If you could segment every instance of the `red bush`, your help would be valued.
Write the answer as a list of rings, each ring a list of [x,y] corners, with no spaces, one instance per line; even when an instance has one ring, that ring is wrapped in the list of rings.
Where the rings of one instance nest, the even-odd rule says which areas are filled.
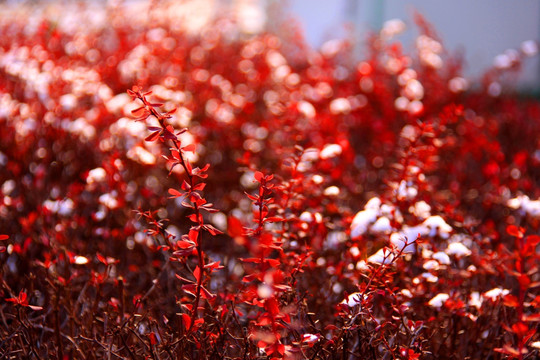
[[[238,33],[232,20],[218,19],[194,36],[174,24],[156,8],[150,23],[128,22],[119,11],[108,11],[105,26],[71,29],[44,16],[36,23],[4,18],[1,23],[0,54],[0,234],[0,316],[0,355],[11,358],[47,358],[312,359],[485,359],[538,357],[540,202],[540,103],[513,93],[502,86],[535,47],[530,41],[475,83],[462,77],[460,60],[447,54],[429,26],[419,17],[418,52],[409,56],[391,36],[402,24],[391,22],[372,40],[366,60],[355,62],[347,41],[334,41],[313,52],[298,38],[288,38],[269,33],[249,36]]]

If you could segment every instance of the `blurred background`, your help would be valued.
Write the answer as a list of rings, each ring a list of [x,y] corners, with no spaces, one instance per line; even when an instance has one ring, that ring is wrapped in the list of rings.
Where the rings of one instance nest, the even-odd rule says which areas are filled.
[[[412,50],[416,31],[413,19],[414,13],[418,12],[433,25],[444,47],[452,53],[463,51],[466,65],[465,74],[475,78],[488,68],[494,65],[495,58],[509,49],[518,49],[525,40],[538,40],[540,36],[540,1],[474,0],[455,0],[451,1],[439,0],[335,0],[331,1],[319,0],[288,0],[289,8],[304,28],[306,40],[315,47],[337,36],[346,36],[348,31],[353,32],[361,50],[365,34],[372,30],[379,30],[386,21],[397,18],[403,20],[408,26],[408,30],[398,38],[408,50]],[[536,56],[526,62],[522,73],[516,81],[521,89],[540,89],[539,73],[540,63]],[[343,24],[348,24],[349,30]]]
[[[52,0],[37,1],[5,0],[0,2],[0,16],[11,16],[12,9],[24,7],[45,8],[52,4],[60,6],[67,11],[57,15],[66,17],[68,10],[83,3],[94,8],[94,19],[84,19],[90,22],[100,18],[99,12],[109,5],[122,5],[143,15],[149,13],[140,7],[150,7],[154,3],[173,3],[182,14],[184,24],[195,32],[213,17],[229,14],[235,17],[245,33],[257,33],[268,29],[277,31],[284,22],[303,35],[308,45],[317,49],[329,40],[345,38],[353,42],[358,57],[362,58],[367,37],[370,32],[380,30],[387,20],[400,19],[407,25],[407,30],[395,39],[404,44],[405,52],[410,53],[414,51],[414,40],[418,32],[413,19],[416,11],[433,25],[439,40],[450,54],[463,54],[465,62],[465,74],[473,80],[478,79],[485,70],[506,60],[503,56],[513,49],[520,49],[524,41],[540,39],[540,1],[476,0],[429,0],[262,0],[102,0],[82,1]],[[524,91],[540,92],[540,63],[538,57],[532,57],[525,62],[520,75],[515,78],[515,86]]]

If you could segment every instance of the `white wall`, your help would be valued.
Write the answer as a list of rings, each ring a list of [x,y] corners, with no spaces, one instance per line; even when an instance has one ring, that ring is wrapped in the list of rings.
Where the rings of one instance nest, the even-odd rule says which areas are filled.
[[[524,40],[540,40],[540,1],[534,0],[334,0],[289,0],[292,12],[300,18],[300,22],[304,25],[306,36],[311,45],[317,47],[326,40],[342,36],[346,33],[343,24],[348,21],[353,23],[359,38],[363,37],[368,29],[380,27],[384,21],[395,18],[403,19],[409,26],[408,32],[400,38],[409,50],[413,51],[412,40],[417,33],[413,20],[414,9],[418,11],[432,24],[447,50],[453,52],[459,49],[464,49],[467,75],[475,77],[491,65],[495,56],[510,48],[517,49]],[[539,58],[535,57],[527,60],[523,73],[519,80],[521,86],[540,89]]]
[[[285,2],[288,7],[297,20],[299,20],[304,30],[304,34],[309,44],[315,47],[320,46],[324,41],[345,36],[344,23],[347,20],[345,16],[346,8],[348,4],[349,0],[290,0]]]

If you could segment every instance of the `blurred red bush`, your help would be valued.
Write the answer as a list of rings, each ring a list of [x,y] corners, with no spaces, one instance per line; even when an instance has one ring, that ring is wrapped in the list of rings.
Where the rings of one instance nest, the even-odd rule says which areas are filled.
[[[314,52],[299,38],[271,34],[243,35],[228,18],[214,20],[194,36],[160,15],[168,9],[154,8],[149,22],[132,21],[116,8],[104,14],[107,26],[64,25],[55,23],[45,16],[30,21],[2,18],[0,44],[0,234],[0,335],[0,354],[8,358],[82,358],[343,359],[482,359],[538,357],[540,187],[540,102],[507,91],[503,83],[537,47],[529,41],[518,51],[510,52],[477,83],[463,78],[460,59],[450,56],[425,21],[418,17],[417,53],[409,55],[391,37],[404,26],[394,20],[370,40],[369,55],[358,63],[346,41],[333,41]]]

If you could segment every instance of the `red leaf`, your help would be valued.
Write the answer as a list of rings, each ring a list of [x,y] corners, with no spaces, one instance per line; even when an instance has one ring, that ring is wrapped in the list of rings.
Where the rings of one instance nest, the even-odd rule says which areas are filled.
[[[208,300],[214,299],[216,296],[217,295],[210,293],[203,285],[201,288],[201,291],[202,289],[201,296],[204,298]]]
[[[199,267],[196,267],[193,272],[194,277],[196,278],[197,282],[199,282],[201,274],[200,271]]]
[[[261,263],[261,259],[259,258],[240,258],[240,261],[247,263]]]
[[[28,295],[24,292],[21,290],[18,297],[18,303],[24,306],[28,305],[28,298],[27,300]]]
[[[245,193],[245,194],[249,199],[253,201],[257,201],[258,199],[258,197],[251,195],[246,192]]]
[[[540,322],[540,313],[537,314],[525,315],[524,315],[523,319],[524,321],[533,322]]]
[[[234,237],[243,236],[244,232],[243,227],[241,221],[237,218],[233,216],[229,216],[228,219],[228,225],[227,229],[228,235],[234,238]]]
[[[224,267],[225,266],[220,266],[220,261],[216,261],[218,262],[213,262],[209,263],[204,266],[205,269],[212,269],[210,270],[223,269]]]
[[[243,282],[247,283],[252,281],[256,278],[256,274],[249,274],[251,275],[247,275],[243,277],[242,282]]]
[[[194,248],[196,244],[190,241],[179,240],[176,244],[179,248],[183,249],[187,249]]]
[[[158,343],[156,335],[155,336],[154,332],[152,332],[148,334],[148,336],[150,340],[151,345],[156,345]]]
[[[181,201],[183,202],[181,203],[183,207],[190,208],[194,208],[193,205],[192,206],[189,202],[185,201]]]
[[[175,140],[176,140],[176,136],[174,135],[174,131],[170,131],[168,126],[167,129],[168,130],[163,131],[163,134],[166,139]]]
[[[176,189],[170,188],[168,191],[171,196],[168,198],[176,198],[184,196],[182,195],[184,194],[177,190]]]
[[[199,178],[204,179],[208,177],[208,174],[204,173],[208,170],[209,166],[208,164],[203,168],[201,169],[197,167],[198,168],[193,169],[192,174],[199,177]]]
[[[0,241],[3,241],[9,239],[9,236],[7,235],[0,235]]]
[[[272,322],[270,318],[265,316],[266,317],[262,317],[258,319],[260,320],[257,322],[256,323],[257,326],[267,326],[272,324]]]
[[[525,274],[520,274],[522,275],[518,276],[518,281],[522,288],[524,289],[528,288],[528,287],[531,282],[531,281],[527,275]]]
[[[187,284],[182,286],[182,290],[190,295],[195,297],[196,286],[193,282],[192,284]]]
[[[521,338],[529,331],[528,327],[525,323],[521,322],[519,322],[517,323],[512,325],[512,331],[516,334]]]
[[[267,259],[265,260],[271,267],[275,267],[279,266],[280,262],[279,260],[275,259]]]
[[[280,222],[284,221],[284,219],[280,217],[269,217],[264,221],[271,222]]]
[[[140,110],[145,110],[145,107],[143,106],[140,107],[135,109],[130,112],[135,116],[141,116],[143,111]]]
[[[505,305],[509,307],[517,307],[519,304],[517,297],[511,294],[507,294],[503,299],[504,306]]]
[[[193,190],[197,190],[201,191],[205,189],[206,183],[200,183],[196,185],[193,188]]]
[[[258,171],[257,170],[254,174],[254,176],[255,180],[259,182],[260,183],[264,176],[262,172]]]
[[[183,322],[185,328],[189,329],[191,324],[191,318],[188,314],[182,313],[181,315]]]
[[[276,299],[272,297],[271,297],[265,300],[265,309],[270,313],[273,315],[276,315],[280,313],[278,303]]]
[[[540,236],[536,235],[529,235],[526,239],[525,245],[523,251],[523,253],[527,254],[531,252],[534,252],[534,250],[536,247],[540,242]]]
[[[200,230],[192,228],[189,232],[189,238],[193,243],[197,244],[198,243],[198,239],[199,231]]]
[[[223,232],[217,229],[211,225],[207,224],[203,226],[208,232],[214,236],[218,235],[223,233]]]
[[[531,244],[531,246],[534,246],[540,243],[540,236],[538,235],[529,235],[527,238],[527,242]]]
[[[191,185],[187,182],[184,180],[181,187],[183,190],[188,191],[191,189]]]
[[[200,213],[198,217],[197,218],[197,214],[192,214],[188,216],[187,216],[192,222],[197,223],[202,223],[202,216]]]
[[[523,233],[522,231],[523,229],[516,227],[518,226],[513,225],[509,225],[506,230],[509,235],[519,238],[522,238],[524,234]]]
[[[117,262],[119,261],[111,257],[105,257],[100,254],[101,253],[96,253],[96,256],[98,260],[99,261],[105,265],[109,265]]]
[[[152,133],[148,136],[145,139],[145,141],[151,142],[156,140],[159,136],[160,135],[160,131],[155,131],[157,132]]]
[[[194,144],[190,144],[184,147],[182,147],[182,150],[188,152],[195,152],[196,148],[196,145]]]
[[[180,156],[179,152],[173,148],[170,149],[171,155],[172,155],[174,159],[179,160],[180,160],[181,157]]]
[[[193,287],[195,283],[191,280],[185,278],[177,274],[174,275],[180,280],[187,283],[193,285]]]

